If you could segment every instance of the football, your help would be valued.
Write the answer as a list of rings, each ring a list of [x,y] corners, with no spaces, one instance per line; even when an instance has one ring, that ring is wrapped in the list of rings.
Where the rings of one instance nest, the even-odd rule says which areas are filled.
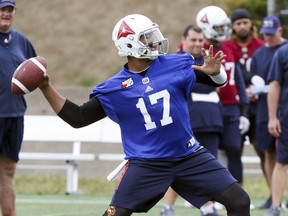
[[[46,73],[47,66],[47,62],[46,59],[40,56],[30,58],[26,60],[21,64],[18,66],[13,75],[11,85],[11,92],[17,95],[23,95],[31,92],[35,90],[43,80],[43,74]]]

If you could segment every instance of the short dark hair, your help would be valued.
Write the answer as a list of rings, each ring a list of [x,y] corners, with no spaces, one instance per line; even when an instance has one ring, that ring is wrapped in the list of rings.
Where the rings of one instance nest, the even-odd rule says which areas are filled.
[[[183,37],[186,38],[187,37],[190,30],[192,30],[198,33],[202,33],[202,29],[196,25],[192,24],[190,25],[188,25],[185,29],[183,33]]]

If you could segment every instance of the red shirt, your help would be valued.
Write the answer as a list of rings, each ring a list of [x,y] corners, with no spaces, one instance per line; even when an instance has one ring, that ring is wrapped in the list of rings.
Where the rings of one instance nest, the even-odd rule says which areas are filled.
[[[242,64],[242,65],[246,65],[246,68],[249,73],[250,71],[250,69],[252,57],[255,51],[259,48],[264,45],[265,42],[263,40],[253,37],[249,43],[246,47],[243,47],[238,44],[231,39],[231,40],[226,41],[222,42],[222,45],[228,47],[229,47],[235,58],[236,62],[238,62]]]
[[[244,46],[241,46],[232,40],[233,39],[226,41],[222,42],[222,46],[228,47],[226,48],[230,50],[234,56],[236,62],[238,63],[238,62],[246,67],[247,72],[250,72],[252,57],[255,51],[259,48],[263,46],[265,42],[263,40],[253,37],[246,47],[242,47]],[[249,102],[255,103],[255,101],[251,101]]]

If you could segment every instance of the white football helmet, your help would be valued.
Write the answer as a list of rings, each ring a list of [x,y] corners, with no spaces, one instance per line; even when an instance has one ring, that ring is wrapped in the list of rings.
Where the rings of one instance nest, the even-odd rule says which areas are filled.
[[[168,39],[164,38],[157,24],[152,22],[149,18],[139,14],[134,14],[123,17],[115,26],[112,35],[112,39],[118,51],[118,56],[131,56],[137,58],[156,59],[158,56],[167,54],[169,45]]]
[[[231,22],[225,11],[221,8],[217,6],[207,6],[199,11],[196,17],[196,21],[197,25],[201,28],[206,38],[211,39],[218,41],[223,41],[229,38],[231,34],[231,30],[230,26]]]

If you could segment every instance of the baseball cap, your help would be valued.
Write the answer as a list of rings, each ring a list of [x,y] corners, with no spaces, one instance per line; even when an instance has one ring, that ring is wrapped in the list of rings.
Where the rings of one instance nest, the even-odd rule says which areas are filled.
[[[16,0],[0,0],[0,8],[7,7],[5,6],[10,6],[15,7],[16,2],[14,1]]]
[[[268,16],[264,18],[262,22],[262,26],[260,30],[260,34],[270,34],[274,35],[279,27],[281,26],[280,21],[276,16]]]
[[[231,20],[233,24],[236,20],[241,19],[251,19],[251,15],[249,11],[247,9],[243,8],[236,8],[238,9],[234,10],[231,16]]]

